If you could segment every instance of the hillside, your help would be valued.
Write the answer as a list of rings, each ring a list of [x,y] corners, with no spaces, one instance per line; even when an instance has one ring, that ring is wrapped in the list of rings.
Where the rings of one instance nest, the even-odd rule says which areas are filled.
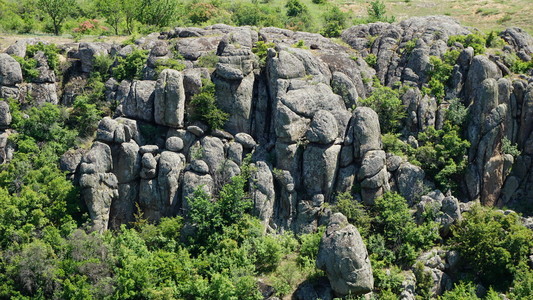
[[[0,157],[0,298],[111,299],[322,299],[368,297],[383,299],[459,299],[529,298],[533,276],[533,181],[531,161],[533,154],[533,38],[517,27],[485,35],[446,16],[413,17],[394,23],[378,22],[351,26],[334,39],[318,34],[272,27],[259,28],[218,24],[202,27],[175,27],[120,43],[97,41],[53,44],[33,38],[19,40],[0,53]]]

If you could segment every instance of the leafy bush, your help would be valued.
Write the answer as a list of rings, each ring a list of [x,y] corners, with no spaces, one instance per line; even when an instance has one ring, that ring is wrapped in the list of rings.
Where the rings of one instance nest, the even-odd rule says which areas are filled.
[[[400,264],[410,265],[417,256],[419,251],[430,248],[439,237],[437,224],[431,221],[418,225],[415,223],[405,199],[398,194],[389,192],[376,199],[373,209],[374,218],[372,224],[373,234],[370,236],[376,235],[375,240],[369,243],[369,248],[372,253],[378,253],[387,254],[380,257],[395,256],[393,260]],[[379,235],[383,235],[383,242],[379,242]],[[378,250],[385,245],[386,249]]]
[[[359,99],[359,106],[366,106],[372,108],[378,115],[381,128],[381,131],[385,133],[394,132],[398,130],[405,115],[404,107],[397,91],[385,86],[383,86],[378,83],[373,90],[371,95],[365,99]]]
[[[533,243],[533,232],[522,225],[519,216],[515,213],[506,214],[479,206],[474,206],[470,211],[463,214],[464,220],[452,227],[453,237],[451,241],[451,247],[458,250],[465,262],[474,268],[475,272],[484,284],[491,285],[500,289],[505,289],[511,284],[519,266],[526,261]]]
[[[339,37],[342,32],[346,26],[347,17],[346,13],[342,12],[336,5],[329,10],[323,16],[325,23],[323,30],[321,32],[323,36],[330,37]]]
[[[481,34],[470,34],[466,35],[460,35],[450,36],[448,40],[448,46],[452,46],[453,44],[457,42],[462,44],[465,48],[468,47],[472,47],[474,50],[474,54],[477,55],[485,53],[486,49],[485,47],[486,43],[486,41],[485,37]]]
[[[200,93],[192,97],[191,101],[191,105],[193,105],[194,112],[193,117],[197,119],[205,122],[213,129],[221,129],[228,118],[228,114],[219,109],[216,104],[215,93],[215,84],[209,81],[204,81],[204,84],[202,88]]]
[[[468,114],[468,109],[462,104],[460,99],[456,98],[449,101],[449,105],[445,113],[445,117],[447,121],[448,121],[453,125],[460,127],[462,127],[463,126],[465,121]]]
[[[443,129],[437,130],[432,127],[427,128],[426,131],[419,133],[418,138],[420,145],[415,151],[414,156],[430,177],[434,178],[438,186],[444,190],[453,189],[457,188],[457,183],[466,166],[467,162],[466,155],[466,150],[470,147],[470,143],[466,140],[462,139],[459,133],[459,127],[453,125],[449,122],[445,122]]]
[[[218,63],[219,59],[215,52],[211,52],[207,54],[205,54],[203,55],[198,58],[197,65],[198,67],[209,68],[215,68],[217,63]]]
[[[96,130],[99,122],[102,116],[102,112],[97,108],[96,104],[91,104],[87,96],[78,96],[74,102],[73,106],[73,110],[71,114],[70,118],[74,120],[75,126],[81,137],[91,136]]]
[[[53,70],[57,73],[59,66],[59,50],[55,44],[44,44],[40,42],[34,45],[28,45],[26,49],[26,57],[33,57],[38,51],[42,51],[46,57],[49,68]]]
[[[378,0],[370,2],[370,6],[367,10],[369,16],[368,21],[369,23],[376,22],[386,22],[391,23],[395,21],[395,17],[386,17],[386,9],[385,4],[381,1]]]
[[[364,59],[367,64],[372,67],[375,67],[377,63],[377,59],[376,55],[371,53],[372,54],[368,54]]]
[[[148,56],[148,51],[139,49],[135,49],[124,57],[118,57],[117,59],[118,65],[113,68],[112,72],[115,78],[120,81],[123,80],[127,80],[140,79],[141,77],[145,62]]]
[[[37,78],[40,74],[39,70],[37,70],[37,62],[35,59],[31,58],[24,58],[16,56],[12,57],[20,64],[24,81],[29,82],[33,81],[33,79]]]
[[[285,7],[286,7],[287,11],[287,16],[291,17],[295,17],[303,15],[308,13],[308,11],[307,7],[303,3],[298,0],[287,0]]]
[[[178,60],[174,59],[159,59],[155,62],[156,66],[155,70],[157,74],[159,74],[165,69],[171,69],[181,71],[185,69],[186,67],[184,63]]]
[[[337,211],[345,215],[350,223],[355,225],[363,237],[367,236],[369,232],[371,219],[365,208],[361,203],[354,199],[350,192],[344,192],[346,193],[341,193],[336,196],[336,202],[333,208],[334,211]]]
[[[309,262],[314,263],[317,257],[319,249],[319,245],[323,234],[326,228],[322,227],[315,233],[303,234],[300,236],[300,240],[301,244],[300,249],[297,260],[299,266],[303,267]]]
[[[505,136],[502,140],[502,152],[506,154],[509,154],[516,158],[517,157],[521,155],[521,152],[518,148],[517,144],[512,144],[512,142],[506,137]]]
[[[266,60],[268,52],[268,48],[274,48],[276,44],[272,43],[266,43],[263,41],[259,41],[254,44],[254,45],[252,49],[252,52],[256,54],[259,58],[259,62],[262,67],[266,64]]]
[[[445,86],[450,78],[453,70],[453,66],[457,57],[458,52],[451,52],[451,50],[445,58],[444,61],[437,57],[433,56],[430,57],[430,68],[428,72],[429,80],[428,82],[429,88],[423,88],[423,90],[426,94],[430,94],[434,96],[439,100],[443,99],[445,96]]]

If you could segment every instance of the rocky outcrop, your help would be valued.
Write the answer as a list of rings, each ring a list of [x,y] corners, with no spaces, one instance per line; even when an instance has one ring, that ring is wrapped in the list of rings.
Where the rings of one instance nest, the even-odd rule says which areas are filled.
[[[327,228],[321,240],[317,260],[317,267],[325,271],[327,275],[333,290],[338,296],[355,295],[359,295],[371,292],[373,288],[374,282],[370,262],[366,248],[360,235],[356,227],[348,223],[347,218],[338,212],[332,216]]]

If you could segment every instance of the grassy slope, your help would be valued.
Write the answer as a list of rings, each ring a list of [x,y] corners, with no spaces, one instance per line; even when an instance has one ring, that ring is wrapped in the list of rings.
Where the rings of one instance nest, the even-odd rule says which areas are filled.
[[[424,0],[412,0],[408,2],[404,1],[385,0],[388,10],[399,20],[414,16],[435,15],[448,15],[454,17],[464,25],[475,27],[483,31],[500,30],[514,26],[520,27],[527,31],[533,35],[533,1],[529,0]]]

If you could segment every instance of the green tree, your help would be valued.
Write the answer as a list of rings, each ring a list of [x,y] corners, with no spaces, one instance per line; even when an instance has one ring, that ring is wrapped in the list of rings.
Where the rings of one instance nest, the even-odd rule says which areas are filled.
[[[123,5],[124,5],[124,0],[97,0],[96,3],[97,8],[100,14],[105,18],[107,23],[114,29],[115,35],[119,35],[119,27],[121,23],[125,17]]]
[[[387,18],[385,15],[386,13],[386,9],[385,4],[381,1],[378,0],[370,2],[370,6],[367,10],[369,17],[369,22],[386,22],[391,23],[395,21],[394,17]]]
[[[61,31],[61,27],[66,18],[70,16],[74,11],[76,7],[76,3],[75,0],[38,0],[38,4],[41,10],[47,14],[51,18],[54,32],[55,35],[59,35]]]
[[[298,0],[288,0],[285,6],[287,10],[287,16],[291,17],[295,17],[300,16],[304,14],[307,14],[308,10],[308,8],[302,3]]]
[[[359,100],[359,106],[366,106],[372,108],[379,115],[379,119],[381,130],[384,133],[394,132],[398,130],[405,115],[404,105],[399,97],[399,92],[378,83],[377,84],[369,97]]]
[[[216,104],[215,89],[215,85],[210,81],[205,80],[200,93],[192,97],[191,102],[193,106],[194,112],[193,117],[206,123],[213,129],[219,129],[223,127],[229,116],[227,113],[218,108]]]
[[[137,18],[141,23],[148,25],[152,25],[157,27],[161,27],[168,26],[173,20],[177,14],[178,10],[181,5],[179,1],[175,0],[142,0],[140,2],[138,11]]]
[[[338,37],[344,29],[346,25],[347,15],[343,12],[337,6],[333,6],[332,8],[323,15],[325,22],[324,29],[322,30],[322,34],[327,37]]]
[[[470,211],[463,214],[464,218],[461,222],[451,228],[454,236],[451,242],[451,246],[459,251],[465,262],[471,265],[484,284],[492,285],[504,291],[511,283],[520,265],[525,264],[530,250],[533,246],[533,232],[522,225],[519,216],[515,213],[505,214],[501,212],[478,206],[473,207]]]

